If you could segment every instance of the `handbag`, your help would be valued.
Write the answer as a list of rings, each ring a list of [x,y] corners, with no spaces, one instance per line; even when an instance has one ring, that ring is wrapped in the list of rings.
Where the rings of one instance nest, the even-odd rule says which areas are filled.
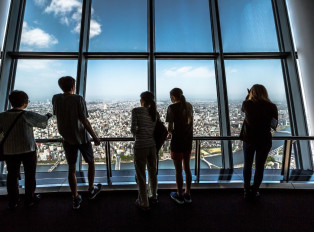
[[[278,120],[274,118],[272,118],[271,122],[271,126],[270,126],[275,132],[278,124]]]
[[[8,136],[18,120],[23,114],[26,111],[22,111],[15,119],[9,128],[7,132],[3,134],[3,137],[0,143],[0,161],[4,161],[4,144]]]
[[[167,138],[168,134],[168,130],[167,129],[164,125],[162,121],[161,121],[159,117],[158,116],[156,123],[154,132],[154,136],[156,147],[156,156],[157,160],[156,164],[157,164],[156,170],[156,175],[158,175],[159,159],[159,151]]]
[[[156,124],[154,132],[154,137],[156,145],[156,149],[157,153],[157,155],[159,151],[167,138],[168,134],[168,130],[167,129],[164,125],[162,121],[158,118],[156,121]]]

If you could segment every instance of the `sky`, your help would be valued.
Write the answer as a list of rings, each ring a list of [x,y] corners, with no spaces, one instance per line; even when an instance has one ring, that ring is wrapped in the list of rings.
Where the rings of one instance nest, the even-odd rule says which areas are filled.
[[[78,52],[82,4],[82,0],[27,0],[21,40],[20,51],[59,52]],[[94,52],[147,52],[147,0],[92,0],[92,6],[89,51]],[[155,46],[157,52],[213,52],[208,0],[155,0],[155,32],[156,42]],[[278,46],[274,21],[270,0],[236,0],[218,0],[224,52],[267,52],[278,51]],[[148,65],[146,60],[90,60],[88,64],[86,94],[86,100],[138,99],[140,93],[147,90]],[[168,99],[170,90],[174,87],[180,87],[188,99],[216,101],[217,97],[214,64],[213,60],[156,60],[156,83],[158,99]],[[230,100],[242,100],[246,94],[246,89],[256,83],[263,84],[268,88],[270,96],[273,100],[285,100],[285,94],[281,64],[280,60],[246,60],[230,61],[225,61],[228,96]],[[61,92],[56,82],[60,76],[67,75],[76,76],[77,60],[19,60],[17,70],[15,88],[24,90],[29,93],[31,100],[50,100],[52,95]]]

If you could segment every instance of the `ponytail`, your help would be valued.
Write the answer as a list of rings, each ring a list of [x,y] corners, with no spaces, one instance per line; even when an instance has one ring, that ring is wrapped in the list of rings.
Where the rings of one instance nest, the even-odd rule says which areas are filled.
[[[154,100],[154,96],[151,92],[147,91],[142,93],[141,93],[140,97],[144,102],[144,107],[147,107],[148,109],[149,114],[151,117],[152,121],[156,121],[157,117],[157,109],[156,102]]]
[[[180,112],[182,116],[184,121],[188,124],[190,123],[192,117],[192,113],[190,109],[190,108],[187,103],[184,94],[183,96],[183,91],[179,88],[175,88],[170,91],[170,95],[174,96],[174,98],[180,101]]]

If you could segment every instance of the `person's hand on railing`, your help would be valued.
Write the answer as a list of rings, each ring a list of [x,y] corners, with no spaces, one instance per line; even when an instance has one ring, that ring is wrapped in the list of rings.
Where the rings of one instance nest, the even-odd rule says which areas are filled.
[[[100,139],[98,137],[94,137],[93,139],[94,143],[95,146],[99,146],[100,144]]]

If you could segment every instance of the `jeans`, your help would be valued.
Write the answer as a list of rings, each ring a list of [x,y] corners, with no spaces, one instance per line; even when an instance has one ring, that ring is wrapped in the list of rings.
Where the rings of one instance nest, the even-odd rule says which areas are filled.
[[[25,177],[25,202],[31,202],[34,198],[34,194],[36,187],[36,177],[35,179],[37,159],[36,151],[32,152],[14,155],[5,155],[5,162],[6,160],[8,174],[7,175],[7,188],[9,204],[13,205],[17,203],[19,199],[18,179],[20,174],[20,166],[23,162]]]
[[[157,159],[156,148],[155,146],[147,148],[135,149],[134,150],[134,162],[136,173],[136,181],[138,185],[138,198],[139,202],[142,207],[149,207],[148,196],[148,195],[146,187],[146,175],[145,170],[147,164],[147,168],[149,179],[149,190],[150,194],[153,198],[157,198]]]
[[[244,181],[244,189],[248,190],[252,188],[252,191],[258,191],[259,188],[263,178],[264,166],[269,152],[271,148],[272,144],[271,142],[268,142],[264,144],[254,145],[243,142],[244,160],[244,167],[243,171]],[[251,177],[252,173],[252,167],[255,153],[256,153],[255,160],[255,169],[254,182],[252,186],[250,186]]]

